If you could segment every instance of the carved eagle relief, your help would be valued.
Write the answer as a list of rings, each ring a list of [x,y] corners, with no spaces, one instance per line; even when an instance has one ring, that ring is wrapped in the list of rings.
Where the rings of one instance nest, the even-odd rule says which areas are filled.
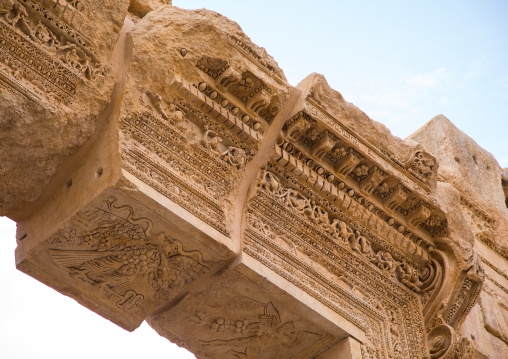
[[[47,242],[51,247],[49,251],[52,259],[57,265],[66,270],[72,275],[94,285],[105,285],[112,289],[132,281],[139,276],[143,276],[156,291],[175,288],[181,288],[202,274],[209,266],[203,259],[200,251],[185,251],[181,242],[168,236],[163,231],[155,235],[151,234],[152,223],[147,218],[133,219],[133,209],[128,206],[114,207],[115,198],[109,198],[106,203],[108,210],[96,208],[78,213],[68,225],[51,237]],[[122,217],[119,213],[128,211],[127,218]]]

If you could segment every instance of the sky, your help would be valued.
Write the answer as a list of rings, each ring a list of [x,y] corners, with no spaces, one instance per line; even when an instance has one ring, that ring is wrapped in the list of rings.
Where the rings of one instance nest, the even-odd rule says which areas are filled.
[[[502,167],[508,167],[508,147],[505,139],[508,133],[508,2],[504,1],[317,1],[174,1],[173,5],[188,9],[205,8],[218,12],[239,23],[246,34],[257,44],[266,48],[284,71],[290,85],[296,85],[313,71],[324,74],[329,84],[373,119],[386,125],[394,135],[405,138],[436,115],[442,114],[494,155]],[[0,299],[0,358],[50,358],[54,359],[115,357],[125,359],[155,356],[159,358],[184,359],[195,357],[160,337],[145,323],[131,334],[50,288],[16,270],[14,265],[15,223],[5,218],[0,218],[0,280],[2,284]]]

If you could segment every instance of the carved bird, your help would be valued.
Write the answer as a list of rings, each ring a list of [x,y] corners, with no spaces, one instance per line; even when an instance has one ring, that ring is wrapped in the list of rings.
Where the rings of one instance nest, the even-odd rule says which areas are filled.
[[[208,266],[203,260],[200,252],[196,251],[185,252],[180,241],[169,238],[162,232],[158,235],[148,239],[148,243],[130,245],[123,247],[117,244],[106,250],[80,250],[50,249],[50,254],[57,265],[69,271],[73,275],[93,284],[104,284],[113,288],[132,281],[138,276],[145,276],[150,284],[157,290],[185,285],[203,272]]]

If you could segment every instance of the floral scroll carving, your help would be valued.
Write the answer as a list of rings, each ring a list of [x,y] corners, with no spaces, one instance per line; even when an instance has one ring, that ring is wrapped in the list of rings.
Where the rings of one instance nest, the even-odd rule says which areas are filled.
[[[324,208],[294,189],[286,188],[282,185],[280,181],[273,173],[266,171],[263,176],[262,188],[270,193],[278,200],[298,214],[302,215],[320,228],[323,232],[328,234],[336,241],[338,250],[344,246],[359,254],[375,265],[384,272],[390,275],[398,277],[401,282],[417,292],[421,290],[422,283],[419,279],[419,274],[415,269],[408,267],[402,262],[397,260],[388,252],[379,250],[375,251],[372,246],[371,242],[357,230],[356,231],[339,218],[330,217],[329,213]]]
[[[91,42],[82,35],[75,29],[67,24],[56,15],[50,12],[44,5],[32,0],[1,0],[0,5],[0,52],[4,65],[4,69],[0,68],[0,73],[8,77],[4,82],[16,82],[11,86],[17,89],[21,86],[27,88],[28,94],[44,96],[51,92],[57,98],[69,103],[73,100],[79,83],[83,81],[94,80],[104,74],[104,69],[91,47]],[[73,18],[77,20],[81,15],[72,5],[68,11],[77,13]]]

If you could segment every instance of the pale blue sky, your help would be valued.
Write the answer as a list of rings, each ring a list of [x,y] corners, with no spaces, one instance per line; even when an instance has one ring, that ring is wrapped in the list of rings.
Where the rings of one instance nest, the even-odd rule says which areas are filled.
[[[202,8],[213,3],[212,9],[238,22],[244,31],[255,43],[266,48],[279,64],[291,84],[295,85],[312,72],[323,73],[331,86],[343,94],[346,100],[355,104],[373,119],[386,125],[399,137],[406,137],[438,114],[442,114],[494,155],[502,167],[508,167],[508,147],[505,140],[508,129],[508,1],[272,1],[260,0],[251,2],[235,1],[197,1],[174,1],[175,5],[187,8]]]
[[[190,9],[207,7],[235,20],[255,43],[266,48],[279,64],[291,84],[295,85],[310,73],[317,72],[324,74],[332,87],[374,119],[387,125],[395,135],[405,138],[437,114],[443,114],[495,156],[503,167],[508,167],[508,147],[505,140],[508,133],[508,3],[504,1],[221,1],[175,1],[174,5]],[[0,278],[3,286],[0,301],[0,358],[50,358],[55,359],[116,357],[125,359],[155,356],[159,358],[184,359],[193,357],[161,338],[146,325],[132,333],[126,332],[76,303],[15,270],[13,252],[15,245],[13,224],[2,217],[0,221]]]

